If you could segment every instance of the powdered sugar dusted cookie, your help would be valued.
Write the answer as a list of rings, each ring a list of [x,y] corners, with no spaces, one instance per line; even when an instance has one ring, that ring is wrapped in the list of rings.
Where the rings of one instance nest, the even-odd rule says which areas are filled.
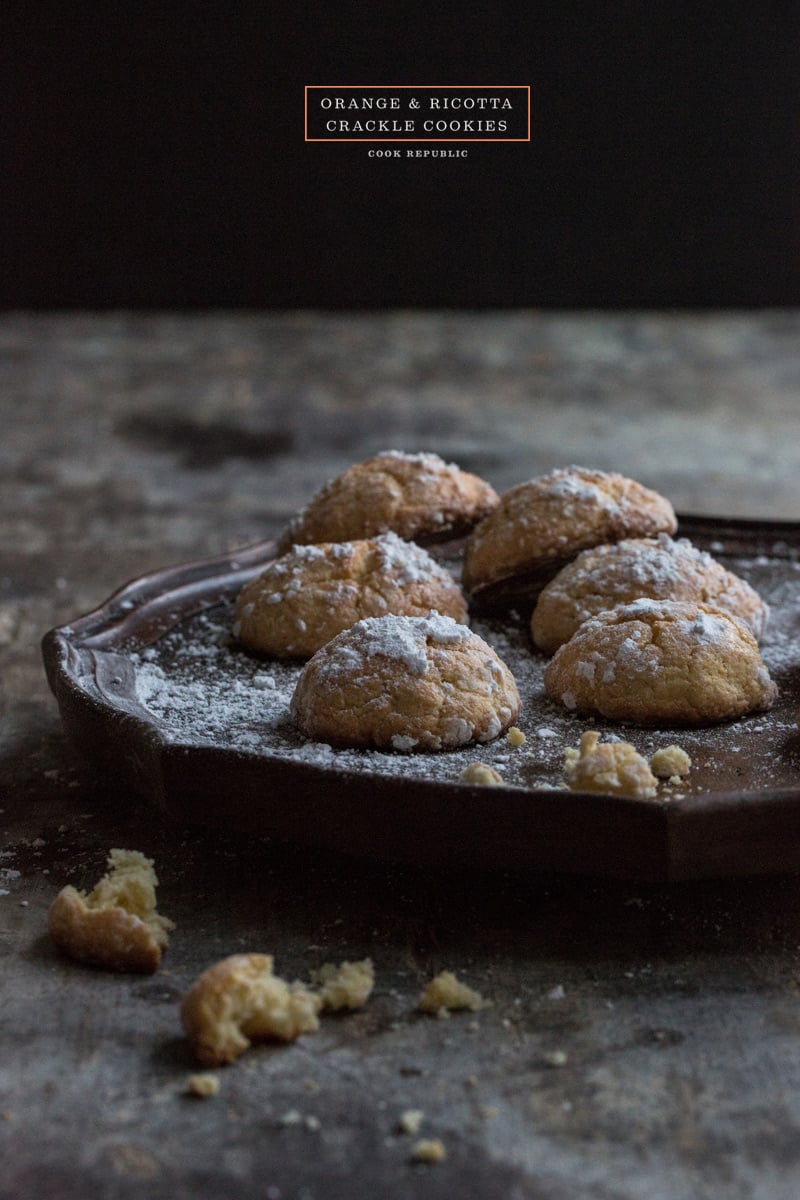
[[[502,496],[498,505],[471,533],[465,551],[463,578],[466,589],[474,594],[491,584],[523,575],[530,584],[529,594],[533,596],[558,570],[585,548],[630,537],[648,537],[660,532],[675,533],[677,522],[671,505],[664,497],[619,474],[571,466],[515,486]]]
[[[263,572],[244,587],[237,600],[233,633],[250,650],[276,657],[309,657],[337,634],[365,617],[392,614],[426,616],[432,609],[465,622],[467,613],[463,595],[451,575],[421,548],[390,533],[373,539],[293,547],[288,553],[270,563]]]
[[[641,599],[589,618],[556,653],[544,671],[546,694],[572,710],[596,712],[608,718],[646,724],[703,725],[770,708],[778,692],[762,661],[755,638],[747,626],[734,615],[709,605],[678,601]]]
[[[293,545],[361,539],[391,531],[408,540],[426,540],[464,534],[495,507],[499,498],[488,483],[431,453],[410,454],[397,451],[388,451],[356,464],[325,485],[288,527],[279,542],[279,553]]]
[[[732,613],[744,621],[758,639],[762,636],[767,616],[767,607],[751,586],[685,539],[674,540],[664,533],[653,539],[630,539],[585,550],[559,572],[540,594],[531,619],[531,631],[535,645],[550,655],[572,636],[582,622],[597,613],[640,598],[683,600],[708,603]]]
[[[451,618],[433,613],[426,617],[387,616],[362,620],[330,641],[305,665],[290,704],[293,719],[306,735],[317,740],[358,747],[435,751],[495,739],[515,721],[521,703],[512,674],[487,643]]]

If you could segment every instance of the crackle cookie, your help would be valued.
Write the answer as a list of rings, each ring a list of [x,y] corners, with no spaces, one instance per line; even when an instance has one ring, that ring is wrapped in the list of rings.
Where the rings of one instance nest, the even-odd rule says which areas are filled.
[[[661,532],[674,533],[678,525],[670,502],[655,492],[618,474],[571,466],[517,485],[504,494],[495,509],[476,526],[466,543],[463,574],[464,586],[472,595],[497,582],[522,577],[530,598],[582,549],[631,537],[651,537]]]
[[[421,548],[390,533],[371,539],[343,543],[297,546],[269,564],[263,572],[244,587],[236,601],[233,634],[247,649],[270,656],[308,658],[336,635],[366,617],[390,614],[426,616],[433,609],[463,623],[468,616],[462,592],[449,573]]]
[[[357,747],[374,747],[404,751],[434,751],[493,740],[515,722],[521,701],[511,672],[485,641],[451,618],[433,613],[426,617],[388,616],[364,619],[334,638],[316,653],[301,672],[291,703],[291,715],[303,733],[316,740]]]
[[[572,636],[582,622],[600,612],[642,598],[692,601],[710,604],[732,613],[746,623],[757,639],[762,636],[768,613],[767,607],[752,587],[686,539],[674,540],[664,532],[654,539],[630,539],[586,549],[564,568],[542,590],[531,618],[531,632],[535,644],[549,655]]]
[[[710,605],[679,601],[641,599],[587,619],[568,642],[561,646],[546,667],[544,678],[547,695],[572,710],[598,713],[604,717],[643,724],[703,725],[770,708],[778,692],[761,658],[755,638],[747,626],[735,616]]]
[[[355,464],[324,486],[287,528],[277,546],[281,554],[293,545],[344,541],[368,538],[391,530],[404,539],[427,541],[464,535],[498,503],[497,494],[488,483],[431,453],[412,454],[396,451],[388,451]]]

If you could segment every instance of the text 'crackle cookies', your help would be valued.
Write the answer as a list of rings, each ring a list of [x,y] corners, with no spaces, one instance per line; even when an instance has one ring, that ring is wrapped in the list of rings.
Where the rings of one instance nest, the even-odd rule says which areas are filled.
[[[309,657],[331,639],[363,618],[388,614],[426,616],[432,609],[463,623],[468,615],[462,592],[450,574],[421,548],[390,533],[375,538],[343,543],[297,546],[269,564],[261,574],[246,585],[237,598],[233,634],[251,651],[275,657]]]
[[[489,515],[474,529],[466,544],[462,582],[469,593],[476,594],[493,584],[521,576],[529,583],[531,597],[582,549],[631,537],[650,537],[662,532],[673,534],[678,526],[674,511],[667,499],[638,483],[619,474],[573,466],[560,469],[509,489]]]
[[[409,751],[435,751],[494,740],[515,721],[521,703],[512,673],[485,641],[451,618],[433,612],[427,617],[386,617],[364,619],[323,646],[306,665],[298,681],[291,703],[291,715],[303,733],[316,740],[356,747],[370,747]]]
[[[641,599],[587,619],[547,664],[544,679],[547,695],[572,710],[597,713],[608,718],[645,724],[696,725],[709,724],[770,708],[778,692],[761,658],[755,638],[749,628],[732,614],[705,604]]]
[[[388,451],[355,464],[325,485],[291,523],[279,541],[278,550],[282,554],[293,545],[358,540],[392,531],[405,540],[425,541],[463,535],[496,506],[498,499],[496,492],[488,483],[431,453],[410,454],[398,451]]]
[[[584,550],[542,589],[531,619],[531,632],[535,644],[547,654],[552,654],[573,635],[581,623],[597,613],[640,598],[680,600],[707,603],[733,613],[747,624],[757,639],[762,636],[768,615],[767,607],[752,587],[686,539],[674,540],[663,532],[654,539],[629,539]]]

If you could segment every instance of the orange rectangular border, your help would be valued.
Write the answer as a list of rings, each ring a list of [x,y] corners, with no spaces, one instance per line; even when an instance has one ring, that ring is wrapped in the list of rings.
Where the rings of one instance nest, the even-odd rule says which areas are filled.
[[[318,143],[348,142],[353,143],[394,142],[531,142],[531,85],[304,85],[304,141]],[[525,90],[527,94],[527,136],[511,138],[479,137],[389,137],[317,138],[308,136],[308,98],[311,90],[424,90],[488,90],[492,88],[507,90]]]

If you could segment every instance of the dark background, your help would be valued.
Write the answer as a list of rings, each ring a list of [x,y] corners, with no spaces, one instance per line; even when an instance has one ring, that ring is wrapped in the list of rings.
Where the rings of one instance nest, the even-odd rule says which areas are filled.
[[[2,210],[4,254],[0,302],[3,307],[411,307],[783,305],[800,302],[797,188],[800,139],[798,4],[506,3],[460,5],[285,3],[33,6],[11,1],[3,15]],[[530,83],[533,88],[533,139],[529,145],[471,146],[467,160],[370,162],[366,146],[303,144],[303,84],[340,83]]]

